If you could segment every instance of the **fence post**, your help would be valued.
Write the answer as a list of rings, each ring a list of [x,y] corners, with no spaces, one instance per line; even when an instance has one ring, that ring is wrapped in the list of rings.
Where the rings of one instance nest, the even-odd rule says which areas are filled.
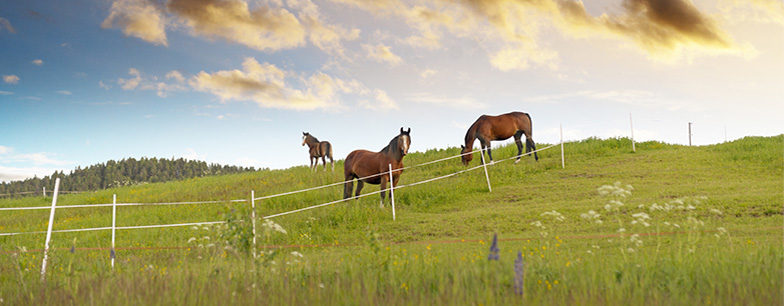
[[[394,192],[394,182],[393,177],[391,164],[389,164],[389,185],[391,205],[392,205],[393,221],[397,220],[396,219],[395,209]]]
[[[632,113],[630,113],[630,119],[631,137],[633,149],[633,152],[636,152],[635,142],[634,139],[633,124],[632,117]]]
[[[561,125],[560,123],[560,141],[561,151],[562,165],[562,169],[565,169],[564,149],[563,132],[562,123]]]
[[[252,232],[253,236],[252,243],[253,251],[252,253],[254,258],[256,258],[256,224],[255,203],[255,192],[253,189],[251,192],[251,199],[252,209],[251,213],[252,223]]]
[[[44,254],[42,265],[41,274],[41,280],[45,279],[46,266],[47,262],[49,246],[52,231],[57,199],[59,188],[60,178],[56,178],[50,215],[45,243]]]
[[[489,192],[492,192],[492,189],[490,184],[489,175],[487,169],[485,160],[484,155],[484,148],[480,150],[480,158],[481,156],[482,163],[486,177],[487,182],[488,186]],[[488,148],[489,150],[489,147]]]
[[[115,259],[116,255],[115,247],[116,225],[116,194],[113,194],[112,213],[112,230],[111,251],[110,250],[111,266],[113,270],[114,268]]]

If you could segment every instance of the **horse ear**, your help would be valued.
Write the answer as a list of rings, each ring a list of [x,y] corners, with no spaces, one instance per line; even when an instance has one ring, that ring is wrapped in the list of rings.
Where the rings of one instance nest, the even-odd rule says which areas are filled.
[[[400,128],[400,133],[403,134],[404,132],[403,127]]]
[[[465,146],[463,145],[461,145],[461,149],[465,149]]]
[[[411,127],[409,127],[406,133],[406,134],[410,134],[411,129],[409,128]]]
[[[303,131],[302,133],[303,135],[307,135],[307,133]]]

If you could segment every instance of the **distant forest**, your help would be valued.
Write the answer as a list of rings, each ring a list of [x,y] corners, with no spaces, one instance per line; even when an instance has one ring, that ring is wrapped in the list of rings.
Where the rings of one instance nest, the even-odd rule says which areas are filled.
[[[125,159],[118,161],[111,160],[105,163],[98,164],[83,168],[78,167],[68,174],[55,171],[52,175],[41,178],[36,177],[22,181],[17,181],[0,183],[0,196],[41,195],[45,186],[48,196],[53,191],[55,179],[60,178],[60,190],[69,192],[90,191],[122,186],[180,180],[205,176],[236,173],[252,171],[257,171],[252,167],[248,168],[215,164],[208,164],[202,161],[194,161],[182,159],[162,159],[145,157],[138,160],[133,158]]]

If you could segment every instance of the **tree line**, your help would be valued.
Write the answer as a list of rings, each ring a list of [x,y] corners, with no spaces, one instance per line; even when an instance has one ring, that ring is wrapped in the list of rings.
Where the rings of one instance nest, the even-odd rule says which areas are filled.
[[[0,196],[12,196],[32,194],[41,196],[44,186],[49,194],[54,188],[55,178],[61,178],[60,190],[67,191],[90,191],[123,186],[179,180],[205,176],[256,171],[255,167],[243,167],[223,165],[183,159],[161,159],[144,157],[140,159],[129,158],[118,161],[111,160],[84,168],[77,167],[68,174],[61,171],[55,171],[52,175],[41,178],[36,177],[20,181],[4,182],[0,184]]]

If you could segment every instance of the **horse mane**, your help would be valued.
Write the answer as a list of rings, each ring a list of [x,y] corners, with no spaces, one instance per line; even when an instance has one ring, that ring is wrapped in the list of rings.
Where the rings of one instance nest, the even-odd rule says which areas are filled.
[[[399,152],[398,142],[398,138],[401,136],[399,135],[395,137],[394,137],[387,146],[380,150],[379,153],[384,153],[391,154],[395,152]]]
[[[476,132],[480,123],[486,116],[487,115],[481,115],[469,128],[465,136],[465,143],[467,148],[472,148],[473,146],[474,141],[477,137],[476,136]]]

